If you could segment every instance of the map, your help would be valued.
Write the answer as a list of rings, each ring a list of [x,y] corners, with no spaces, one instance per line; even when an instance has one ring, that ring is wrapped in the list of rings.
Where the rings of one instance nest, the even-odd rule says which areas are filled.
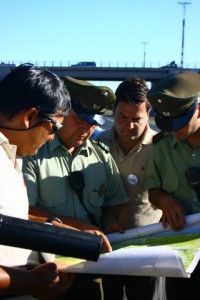
[[[156,276],[179,277],[189,278],[196,266],[200,258],[200,213],[186,216],[187,228],[178,232],[174,232],[168,227],[167,229],[163,229],[161,223],[152,224],[150,225],[128,230],[123,234],[115,233],[107,235],[112,245],[113,251],[108,253],[102,253],[97,262],[93,262],[69,257],[65,257],[55,256],[55,261],[62,265],[64,271],[70,272],[81,273],[109,274],[122,275]]]

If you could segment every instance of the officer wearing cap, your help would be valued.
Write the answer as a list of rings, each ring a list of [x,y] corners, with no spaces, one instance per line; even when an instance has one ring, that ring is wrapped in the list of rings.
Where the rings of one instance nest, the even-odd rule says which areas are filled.
[[[155,120],[156,124],[161,130],[154,140],[153,154],[150,160],[148,168],[145,186],[149,191],[149,201],[156,207],[163,211],[162,222],[164,229],[169,224],[174,231],[178,231],[186,227],[185,216],[194,213],[200,212],[199,186],[200,180],[200,114],[199,110],[200,84],[200,75],[194,72],[180,72],[168,76],[158,81],[148,92],[147,97],[150,102],[153,106],[155,111]],[[199,299],[200,295],[199,281],[200,271],[200,265],[198,264],[190,279],[166,278],[166,287],[167,299]],[[188,175],[192,172],[196,175],[193,179],[196,189],[191,183]]]
[[[103,229],[107,232],[116,231],[123,232],[123,228],[114,214],[117,207],[119,212],[123,214],[123,208],[128,201],[117,167],[108,150],[103,144],[98,144],[89,140],[96,126],[102,124],[100,116],[104,114],[106,107],[115,102],[115,96],[111,89],[102,86],[98,87],[88,82],[69,77],[65,77],[63,80],[70,94],[72,108],[69,114],[64,120],[60,134],[56,135],[53,141],[42,147],[40,152],[34,157],[25,157],[23,170],[28,192],[30,207],[30,211],[33,210],[45,216],[55,216],[60,218],[64,222],[68,216],[94,225],[99,228]],[[101,299],[102,295],[99,287],[99,282],[94,282],[90,276],[86,282],[86,275],[79,275],[72,286],[66,299],[82,299],[83,295],[88,300]],[[80,283],[80,278],[84,289],[82,290],[76,285]]]
[[[197,108],[198,104],[198,97],[200,97],[200,78],[199,74],[190,72],[183,72],[176,74],[170,75],[160,81],[152,87],[148,94],[148,98],[151,103],[155,109],[155,121],[157,125],[161,130],[166,131],[177,131],[184,127],[190,120],[194,114]]]

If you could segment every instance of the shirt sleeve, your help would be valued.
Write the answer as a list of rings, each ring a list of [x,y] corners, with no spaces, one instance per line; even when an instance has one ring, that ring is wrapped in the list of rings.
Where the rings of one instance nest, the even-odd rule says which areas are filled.
[[[27,189],[28,198],[29,202],[29,205],[33,206],[37,206],[38,200],[38,194],[39,196],[38,187],[38,182],[37,178],[38,174],[37,170],[38,168],[34,156],[27,156],[23,158],[23,167],[22,169],[25,182]]]
[[[129,200],[119,173],[119,171],[116,164],[114,160],[110,154],[107,154],[107,163],[105,163],[105,165],[107,176],[107,182],[105,194],[105,201],[103,205],[104,209],[106,207],[127,203]]]
[[[159,166],[158,162],[159,158],[159,153],[155,150],[157,150],[155,145],[153,148],[152,154],[149,161],[146,174],[145,181],[145,188],[148,190],[154,188],[162,188],[162,182],[160,174]]]

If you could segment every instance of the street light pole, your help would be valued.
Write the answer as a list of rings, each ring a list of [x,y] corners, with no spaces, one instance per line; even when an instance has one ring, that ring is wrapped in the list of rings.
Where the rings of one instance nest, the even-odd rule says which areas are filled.
[[[186,5],[188,5],[192,3],[190,2],[180,2],[180,1],[177,3],[183,5],[183,13],[182,28],[182,40],[181,55],[181,68],[183,68],[184,52],[184,40],[185,24],[185,9]]]
[[[142,43],[144,46],[144,55],[143,66],[145,69],[146,55],[146,44],[149,42],[142,42]]]

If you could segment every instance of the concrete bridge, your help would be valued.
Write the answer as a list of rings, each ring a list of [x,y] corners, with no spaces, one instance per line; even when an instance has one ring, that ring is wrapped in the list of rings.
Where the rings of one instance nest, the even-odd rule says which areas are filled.
[[[147,68],[125,67],[71,67],[57,66],[59,67],[53,66],[44,66],[48,69],[56,74],[60,77],[69,76],[74,77],[78,79],[97,81],[122,81],[129,77],[139,77],[143,78],[147,81],[153,83],[166,75],[182,71],[192,71],[196,72],[200,74],[200,69],[185,69],[169,67],[153,68]],[[13,64],[8,65],[0,65],[0,80],[12,70],[16,66]]]

